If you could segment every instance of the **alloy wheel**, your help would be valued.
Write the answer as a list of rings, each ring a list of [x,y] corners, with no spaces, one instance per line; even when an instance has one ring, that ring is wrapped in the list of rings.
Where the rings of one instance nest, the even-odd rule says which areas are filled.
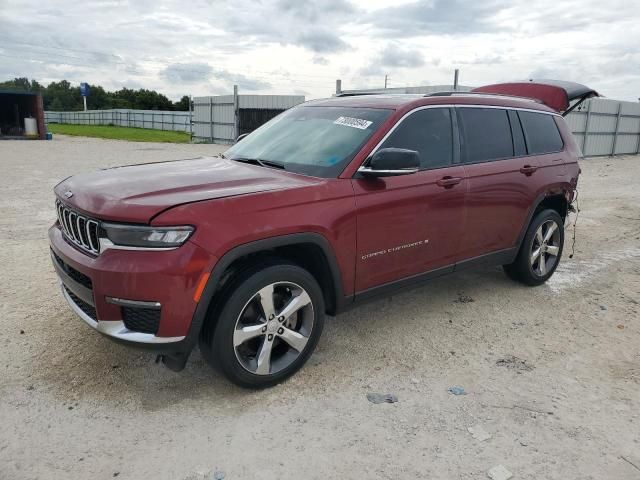
[[[290,282],[276,282],[268,285],[257,291],[245,305],[237,319],[233,335],[234,348],[237,360],[247,371],[259,375],[268,375],[276,373],[288,367],[300,356],[308,342],[314,325],[314,313],[313,304],[309,295],[301,286]]]
[[[530,254],[530,264],[533,271],[538,276],[543,277],[554,268],[558,260],[560,249],[560,233],[558,225],[554,220],[547,220],[540,225],[536,231],[533,241]]]

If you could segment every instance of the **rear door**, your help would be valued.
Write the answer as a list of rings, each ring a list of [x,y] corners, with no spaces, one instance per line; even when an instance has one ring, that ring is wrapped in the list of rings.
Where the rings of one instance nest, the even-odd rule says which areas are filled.
[[[567,173],[567,165],[565,161],[564,143],[558,128],[556,121],[563,121],[559,116],[555,115],[525,111],[519,111],[518,115],[523,128],[528,154],[536,157],[537,164],[540,168],[536,179],[541,188],[545,186],[552,186],[554,182],[561,181]]]
[[[492,107],[460,106],[456,108],[461,141],[461,156],[469,186],[466,203],[466,227],[460,250],[459,261],[474,259],[492,253],[496,253],[514,246],[536,195],[536,184],[535,177],[538,167],[537,158],[527,156],[525,140],[518,116],[515,111]]]
[[[383,141],[379,148],[402,148],[418,151],[421,161],[421,170],[413,175],[379,178],[355,178],[353,182],[357,211],[356,292],[363,292],[369,289],[444,267],[440,272],[452,271],[463,229],[466,184],[464,168],[453,161],[458,158],[457,137],[454,133],[453,110],[447,107],[419,109],[405,117]]]

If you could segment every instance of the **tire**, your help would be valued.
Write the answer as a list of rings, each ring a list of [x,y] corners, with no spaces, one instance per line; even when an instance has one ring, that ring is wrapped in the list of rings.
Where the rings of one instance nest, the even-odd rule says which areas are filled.
[[[313,276],[303,268],[285,261],[271,261],[240,272],[225,288],[221,298],[225,299],[211,314],[201,338],[201,350],[207,362],[220,371],[232,382],[242,387],[256,389],[265,388],[278,384],[298,371],[306,362],[315,348],[321,335],[324,323],[325,308],[322,290]]]
[[[530,286],[537,286],[547,281],[554,273],[560,261],[564,244],[564,231],[562,217],[554,210],[548,209],[540,212],[534,217],[528,228],[515,261],[511,264],[503,266],[506,273],[511,279]]]

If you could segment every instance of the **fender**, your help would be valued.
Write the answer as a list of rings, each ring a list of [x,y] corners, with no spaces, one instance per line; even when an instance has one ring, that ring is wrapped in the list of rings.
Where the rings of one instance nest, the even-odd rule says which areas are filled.
[[[536,211],[541,204],[547,197],[559,195],[561,193],[566,201],[568,191],[566,188],[562,188],[560,192],[555,193],[550,191],[546,191],[538,195],[532,205],[527,215],[526,220],[523,225],[520,233],[518,236],[515,247],[516,247],[516,251],[515,256],[519,251],[525,236],[527,230]],[[566,203],[569,203],[568,199]]]
[[[217,289],[219,280],[226,269],[236,260],[246,255],[285,246],[310,243],[320,247],[328,261],[328,266],[333,280],[334,290],[333,294],[336,301],[336,311],[343,311],[352,300],[352,297],[345,297],[338,263],[329,241],[319,233],[296,233],[257,240],[234,247],[223,255],[213,268],[202,295],[201,299],[196,308],[188,334],[181,346],[181,350],[189,351],[195,347],[214,295]]]

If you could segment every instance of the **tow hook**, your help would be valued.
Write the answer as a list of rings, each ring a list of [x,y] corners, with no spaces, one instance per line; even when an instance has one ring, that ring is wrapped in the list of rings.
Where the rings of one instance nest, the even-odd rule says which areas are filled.
[[[175,353],[173,354],[163,354],[157,355],[155,362],[156,363],[162,362],[167,368],[173,371],[178,372],[182,371],[185,367],[190,354],[186,353]]]

